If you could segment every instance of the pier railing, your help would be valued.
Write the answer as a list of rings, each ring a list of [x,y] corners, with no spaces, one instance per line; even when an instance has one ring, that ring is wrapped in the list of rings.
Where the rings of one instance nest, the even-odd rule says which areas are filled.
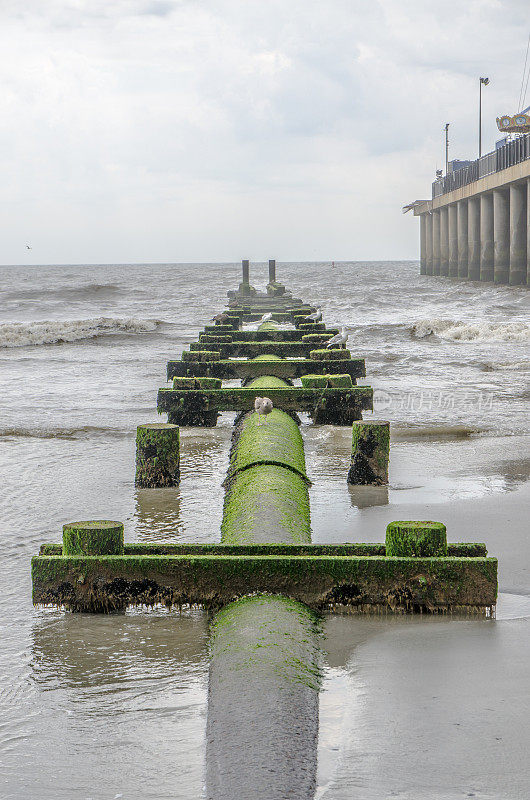
[[[514,140],[472,162],[467,166],[460,169],[437,180],[432,183],[432,199],[460,188],[481,178],[508,168],[530,158],[530,133],[519,137]]]

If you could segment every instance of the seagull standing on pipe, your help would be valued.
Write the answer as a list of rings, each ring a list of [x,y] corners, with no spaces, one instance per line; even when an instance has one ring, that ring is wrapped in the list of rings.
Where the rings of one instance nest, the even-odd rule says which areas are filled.
[[[273,404],[271,399],[267,397],[256,397],[255,399],[254,408],[258,416],[257,426],[261,426],[261,418],[263,417],[266,425],[266,416],[272,412],[273,408]]]
[[[321,306],[316,306],[317,310],[312,314],[306,317],[306,321],[317,323],[322,319],[322,313]]]
[[[272,313],[270,312],[265,314],[264,314],[259,322],[259,324],[261,324],[270,321],[272,318]]]
[[[325,344],[328,349],[335,345],[345,345],[348,339],[348,334],[345,327],[342,327],[340,333],[334,336]]]

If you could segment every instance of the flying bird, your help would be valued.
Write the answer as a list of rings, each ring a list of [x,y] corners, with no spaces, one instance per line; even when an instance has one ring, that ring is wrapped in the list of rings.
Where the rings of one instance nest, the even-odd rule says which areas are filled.
[[[259,322],[262,323],[264,323],[270,321],[272,318],[272,313],[270,312],[265,314],[264,314]]]
[[[322,313],[321,306],[317,306],[317,311],[311,314],[306,317],[306,321],[309,321],[317,323],[318,322],[322,319]]]
[[[26,249],[31,250],[32,248],[31,246],[27,245],[26,244]]]
[[[342,327],[340,333],[334,336],[325,344],[328,349],[335,345],[345,345],[348,339],[348,334],[345,327]]]
[[[254,408],[258,416],[257,426],[261,425],[262,416],[266,424],[266,416],[272,412],[273,408],[273,404],[271,399],[266,397],[256,397],[255,399]]]

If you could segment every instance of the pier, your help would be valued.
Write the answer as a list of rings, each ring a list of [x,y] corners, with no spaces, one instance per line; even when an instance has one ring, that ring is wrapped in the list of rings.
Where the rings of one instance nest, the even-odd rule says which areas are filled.
[[[404,211],[412,209],[414,216],[420,216],[420,274],[441,276],[514,285],[527,285],[530,272],[530,134],[525,134],[472,162],[435,181],[432,186],[432,199],[418,200],[404,207]]]
[[[125,543],[121,521],[93,520],[64,524],[62,543],[44,543],[32,561],[33,604],[87,613],[124,613],[128,607],[200,607],[211,612],[206,764],[206,795],[209,800],[312,800],[316,786],[321,650],[320,613],[412,613],[493,615],[497,597],[497,559],[488,556],[484,543],[448,543],[445,524],[431,521],[394,521],[387,527],[385,543],[313,544],[310,514],[311,477],[307,473],[299,413],[308,413],[314,424],[348,425],[352,432],[352,460],[343,480],[362,488],[388,484],[389,422],[362,420],[362,411],[372,407],[372,387],[357,385],[357,378],[365,377],[365,361],[346,347],[345,335],[331,342],[336,330],[317,320],[314,307],[294,298],[276,279],[275,262],[270,262],[268,291],[260,293],[250,285],[249,264],[243,261],[243,280],[237,292],[230,292],[228,309],[215,317],[217,325],[207,325],[197,344],[168,363],[166,375],[173,387],[158,390],[158,411],[169,421],[137,426],[136,485],[173,487],[183,480],[180,469],[180,426],[213,427],[224,409],[236,412],[224,486],[225,493],[219,543],[208,544],[173,542]],[[261,416],[254,402],[261,397],[273,400],[273,408]],[[238,380],[241,386],[224,386],[225,380]],[[260,321],[256,329],[244,328],[251,321]]]

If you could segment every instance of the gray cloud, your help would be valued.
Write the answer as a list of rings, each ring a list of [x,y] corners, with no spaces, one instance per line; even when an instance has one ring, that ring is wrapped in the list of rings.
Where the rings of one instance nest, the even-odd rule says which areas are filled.
[[[492,148],[496,137],[495,116],[515,110],[529,25],[526,3],[483,0],[438,3],[415,0],[330,0],[326,3],[309,0],[215,0],[120,0],[72,0],[68,2],[26,0],[26,4],[4,2],[0,8],[1,79],[0,128],[1,196],[6,218],[2,262],[236,259],[244,251],[261,258],[414,258],[417,253],[417,225],[400,214],[401,203],[429,194],[433,172],[443,161],[443,124],[451,121],[451,154],[456,157],[476,156],[477,76],[488,73],[492,81],[484,95],[484,142]],[[27,257],[23,247],[29,238],[35,247]]]

